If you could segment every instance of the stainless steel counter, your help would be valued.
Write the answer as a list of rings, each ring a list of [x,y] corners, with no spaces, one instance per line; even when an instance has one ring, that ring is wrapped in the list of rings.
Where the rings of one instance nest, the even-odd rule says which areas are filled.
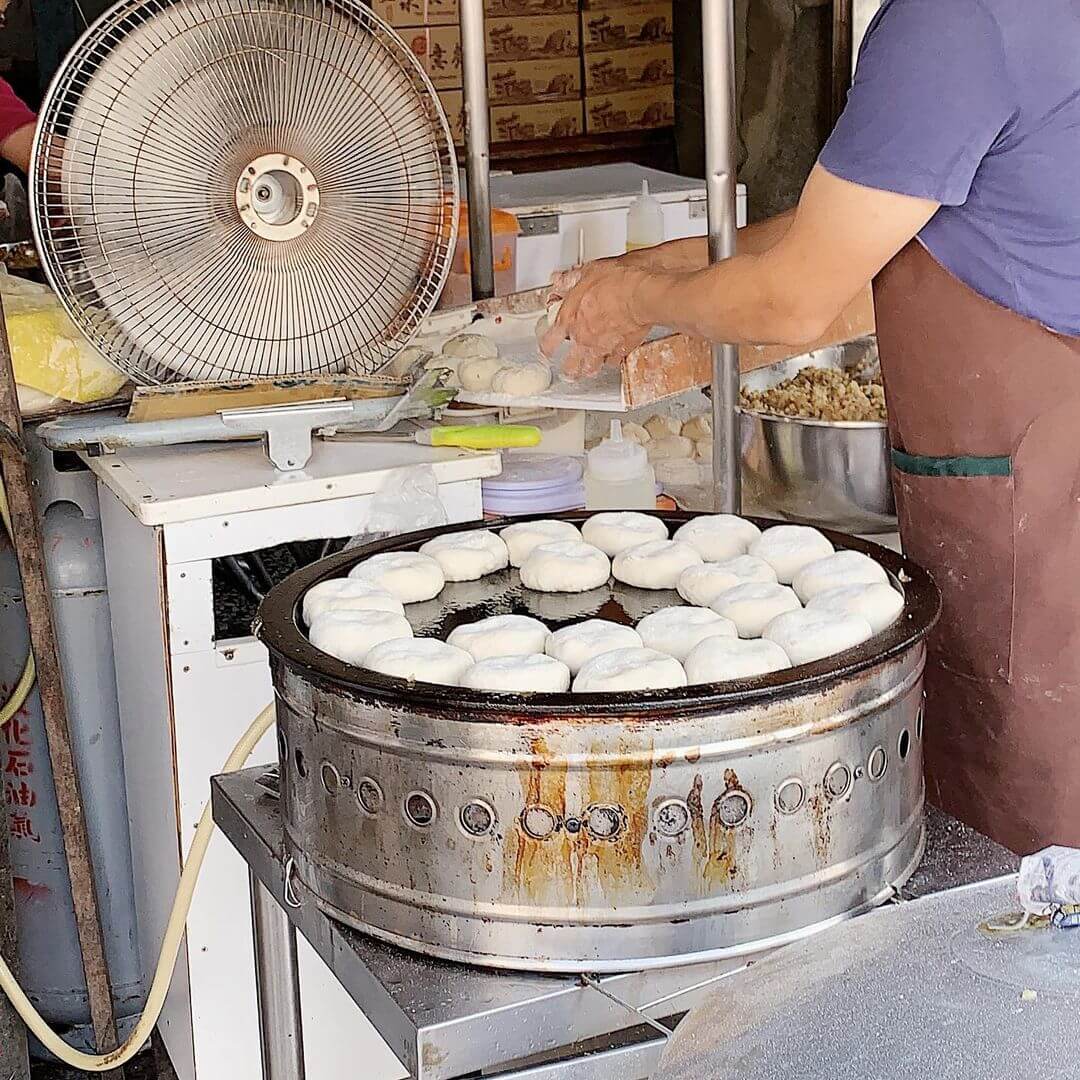
[[[508,1080],[630,1080],[649,1076],[667,1037],[655,1025],[669,1028],[725,978],[737,978],[746,961],[734,960],[695,967],[623,974],[583,983],[581,978],[498,972],[431,959],[379,943],[328,919],[310,901],[295,908],[284,902],[281,823],[277,800],[258,782],[266,770],[254,769],[212,780],[214,819],[250,867],[261,930],[286,936],[291,926],[307,939],[416,1080],[453,1080],[479,1071]],[[933,809],[929,812],[927,852],[924,862],[903,891],[902,901],[1014,872],[1019,862],[1007,851]],[[265,1074],[277,1080],[295,1080],[302,1072],[299,1029],[295,1034],[279,1025],[271,1051],[279,1058],[277,1065],[264,1057]],[[288,962],[288,949],[256,948],[262,959],[282,954],[287,962],[260,971],[260,993],[273,998],[295,985]],[[277,927],[272,926],[260,888],[280,904]],[[276,999],[260,1005],[288,1017],[296,1014]]]

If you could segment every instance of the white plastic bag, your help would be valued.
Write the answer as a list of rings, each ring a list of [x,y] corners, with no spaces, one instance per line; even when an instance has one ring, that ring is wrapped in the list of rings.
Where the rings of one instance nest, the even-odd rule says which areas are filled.
[[[1033,916],[1048,916],[1059,908],[1080,905],[1080,850],[1066,847],[1054,846],[1022,859],[1018,881],[1018,892],[1024,911]]]
[[[385,537],[447,525],[448,518],[438,492],[438,483],[431,465],[417,465],[393,470],[373,497],[370,510],[364,529],[349,540],[344,549],[348,550]]]

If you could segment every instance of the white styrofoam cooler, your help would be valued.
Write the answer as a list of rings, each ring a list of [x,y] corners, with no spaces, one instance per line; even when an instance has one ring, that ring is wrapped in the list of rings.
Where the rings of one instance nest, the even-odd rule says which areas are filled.
[[[517,291],[523,291],[548,284],[554,271],[571,267],[578,261],[579,236],[583,231],[585,260],[604,258],[625,252],[627,213],[632,200],[640,194],[643,180],[648,180],[651,194],[663,205],[666,241],[707,234],[706,188],[705,182],[627,163],[516,175],[493,175],[491,182],[492,205],[515,214],[521,227],[517,243]],[[746,225],[746,189],[739,184],[737,207],[739,226]]]

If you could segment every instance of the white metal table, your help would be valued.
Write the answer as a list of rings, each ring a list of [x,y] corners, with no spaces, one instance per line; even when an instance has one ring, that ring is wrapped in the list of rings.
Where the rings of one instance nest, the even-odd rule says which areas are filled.
[[[432,959],[375,941],[324,916],[299,888],[285,901],[282,868],[282,830],[274,771],[251,769],[212,781],[214,819],[247,864],[250,872],[265,1076],[270,1080],[300,1080],[304,1076],[299,994],[295,963],[297,931],[321,956],[359,1010],[373,1022],[414,1080],[456,1080],[479,1075],[515,1080],[642,1080],[652,1072],[667,1037],[662,1031],[729,977],[736,986],[746,959],[589,979],[493,971]],[[1014,872],[1018,860],[1002,848],[936,811],[929,811],[927,856],[901,897],[911,899]]]

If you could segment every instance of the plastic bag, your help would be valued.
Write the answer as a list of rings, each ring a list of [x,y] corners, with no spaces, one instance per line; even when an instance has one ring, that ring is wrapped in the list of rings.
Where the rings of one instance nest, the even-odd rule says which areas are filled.
[[[52,290],[46,286],[7,273],[6,268],[0,265],[0,287],[16,382],[20,391],[20,405],[25,415],[37,412],[59,400],[80,404],[86,404],[114,397],[127,382],[125,375],[105,360],[86,340],[67,315]]]
[[[1045,849],[1022,860],[1018,880],[1018,892],[1022,906],[1028,914],[1038,916],[1052,915],[1058,909],[1080,905],[1080,850],[1057,846]]]
[[[447,525],[449,520],[438,492],[438,483],[431,465],[417,465],[392,470],[372,499],[369,515],[363,530],[348,541],[343,550],[348,550],[385,537]]]

